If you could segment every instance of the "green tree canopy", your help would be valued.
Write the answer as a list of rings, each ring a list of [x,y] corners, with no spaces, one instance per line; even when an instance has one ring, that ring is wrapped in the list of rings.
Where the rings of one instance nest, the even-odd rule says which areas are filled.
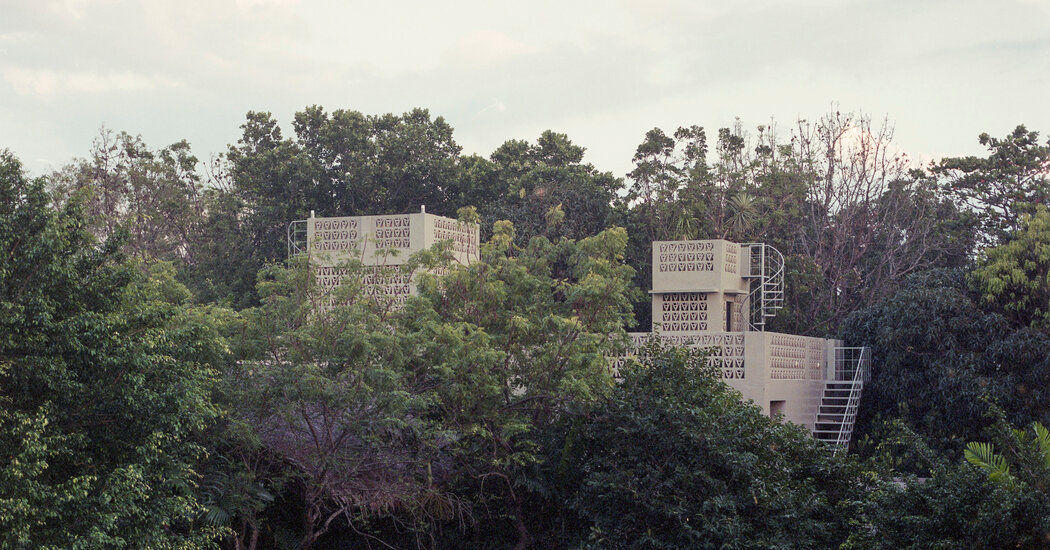
[[[652,349],[642,364],[630,364],[621,371],[622,379],[611,396],[574,424],[567,437],[561,463],[571,509],[581,516],[590,530],[580,548],[831,548],[843,542],[850,531],[850,505],[862,496],[862,477],[856,464],[833,454],[800,427],[767,417],[753,404],[741,402],[740,394],[723,383],[703,356],[683,349]]]
[[[1040,206],[1046,207],[1050,198],[1050,139],[1043,145],[1039,143],[1039,132],[1030,131],[1023,125],[1019,125],[1005,138],[997,138],[982,132],[978,141],[989,150],[988,158],[980,158],[975,156],[947,158],[930,167],[933,173],[942,178],[944,191],[956,201],[961,208],[973,209],[979,221],[983,240],[986,244],[1001,244],[1009,238],[1010,233],[1021,229],[1025,215],[1034,214]]]
[[[498,193],[490,203],[481,202],[486,193],[467,199],[487,221],[507,220],[513,223],[518,244],[526,244],[533,236],[544,236],[552,240],[562,237],[580,239],[597,234],[610,225],[613,202],[623,182],[608,172],[601,172],[592,165],[583,161],[585,149],[572,143],[566,135],[548,130],[542,133],[534,144],[523,140],[507,141],[493,152],[488,163],[470,163],[471,174],[476,174],[476,185],[481,186],[485,180],[478,178],[489,171],[497,182]],[[569,215],[555,215],[559,211]]]
[[[1011,422],[1022,424],[1035,420],[1046,421],[1050,412],[1050,401],[1040,389],[1050,382],[1050,363],[1044,351],[1050,342],[1045,333],[1027,328],[1017,329],[992,308],[985,308],[961,269],[924,272],[911,277],[890,297],[850,316],[844,325],[843,336],[848,342],[864,343],[872,347],[872,381],[865,385],[858,423],[858,434],[871,433],[876,419],[900,418],[938,449],[959,453],[965,442],[977,438],[990,421],[986,415],[989,401],[1002,408]]]
[[[1025,215],[1021,221],[1021,227],[1003,244],[983,251],[971,276],[980,291],[983,300],[989,308],[1003,312],[1015,326],[1028,326],[1045,331],[1050,330],[1050,212],[1044,207],[1038,207],[1032,215]]]
[[[0,450],[0,546],[60,548],[207,547],[215,533],[195,529],[192,521],[197,513],[194,465],[204,452],[193,437],[217,415],[208,393],[215,375],[213,368],[226,359],[226,350],[208,311],[186,306],[189,294],[162,265],[147,273],[121,255],[122,232],[100,245],[91,234],[81,203],[73,199],[60,211],[53,210],[42,181],[27,181],[17,160],[5,150],[0,153],[0,271]]]
[[[492,239],[482,246],[481,261],[465,266],[453,266],[444,277],[423,277],[419,299],[410,301],[400,324],[414,343],[415,360],[432,378],[437,417],[445,428],[455,434],[453,452],[458,480],[478,510],[493,509],[497,525],[507,526],[521,549],[534,540],[525,506],[527,493],[535,484],[533,472],[546,453],[542,436],[544,428],[566,415],[577,414],[584,405],[606,394],[613,385],[607,357],[614,350],[630,315],[632,269],[622,263],[627,233],[619,227],[579,240],[534,237],[526,247],[515,244],[514,226],[506,221],[496,222]],[[477,534],[490,541],[488,532]]]

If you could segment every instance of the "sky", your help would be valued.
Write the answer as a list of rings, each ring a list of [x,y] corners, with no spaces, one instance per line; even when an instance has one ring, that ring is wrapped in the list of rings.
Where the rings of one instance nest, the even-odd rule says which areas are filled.
[[[139,135],[153,149],[186,139],[201,160],[221,153],[238,139],[247,111],[270,111],[289,134],[293,114],[309,105],[379,114],[423,107],[449,121],[464,152],[487,155],[510,138],[534,141],[545,129],[561,132],[588,150],[584,160],[622,177],[632,168],[631,157],[648,129],[701,125],[712,135],[738,118],[745,129],[773,121],[783,129],[799,118],[814,119],[831,110],[859,111],[894,124],[896,145],[916,158],[983,154],[977,135],[1003,136],[1019,124],[1050,135],[1050,0],[718,1],[636,0],[499,2],[247,0],[0,0],[0,148],[12,149],[32,175],[41,175],[87,154],[101,127]]]

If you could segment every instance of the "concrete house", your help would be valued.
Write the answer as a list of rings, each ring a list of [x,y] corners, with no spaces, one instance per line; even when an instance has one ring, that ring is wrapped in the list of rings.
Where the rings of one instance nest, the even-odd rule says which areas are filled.
[[[665,343],[708,350],[710,360],[719,367],[724,381],[771,415],[781,414],[786,420],[805,426],[818,438],[842,447],[849,443],[863,384],[868,376],[868,349],[845,347],[841,341],[765,331],[767,321],[782,307],[784,299],[784,260],[780,252],[770,246],[756,243],[739,244],[723,240],[692,240],[688,241],[657,241],[652,244],[652,333],[629,333],[633,353],[637,353],[648,339],[657,337]]]
[[[425,213],[425,208],[418,213],[392,215],[310,218],[292,222],[288,228],[288,254],[292,256],[302,253],[309,253],[311,266],[321,287],[330,289],[339,285],[344,275],[338,264],[356,256],[366,267],[369,290],[390,301],[393,307],[400,307],[415,290],[412,280],[413,274],[403,267],[409,256],[442,241],[452,241],[452,254],[456,261],[468,263],[478,258],[480,233],[477,225],[460,222],[454,219]]]
[[[612,359],[614,369],[641,350],[648,339],[657,338],[668,344],[706,349],[710,360],[717,365],[725,382],[771,415],[783,415],[783,419],[805,426],[818,438],[843,448],[850,439],[863,384],[868,374],[868,350],[843,346],[841,341],[765,331],[767,322],[784,302],[784,258],[775,248],[762,244],[739,244],[723,240],[697,240],[689,241],[660,241],[652,243],[652,333],[630,333],[631,349],[626,357]],[[307,252],[320,286],[334,289],[345,275],[337,264],[357,253],[369,272],[371,291],[398,307],[415,291],[411,273],[401,268],[411,254],[450,239],[455,260],[468,264],[479,256],[479,227],[428,213],[420,213],[394,215],[316,218],[292,222],[288,229],[289,256]],[[379,251],[393,249],[396,256]]]

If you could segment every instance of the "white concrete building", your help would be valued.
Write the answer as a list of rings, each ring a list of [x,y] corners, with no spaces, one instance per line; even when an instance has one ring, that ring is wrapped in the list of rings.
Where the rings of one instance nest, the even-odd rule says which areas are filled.
[[[782,414],[784,419],[807,427],[816,437],[842,447],[848,444],[867,371],[867,349],[843,347],[841,341],[769,332],[765,330],[766,323],[784,303],[784,262],[781,253],[765,244],[738,244],[723,240],[654,241],[652,251],[652,307],[653,333],[629,333],[633,348],[627,356],[638,353],[646,341],[657,334],[664,343],[706,349],[727,383],[771,415]],[[479,226],[422,212],[411,214],[316,218],[294,221],[288,227],[289,255],[307,252],[319,283],[326,288],[336,288],[344,275],[338,264],[356,255],[369,270],[371,292],[399,308],[414,291],[413,274],[401,268],[410,255],[441,241],[451,241],[455,260],[468,264],[479,257]],[[627,358],[619,358],[613,362],[614,369]]]
[[[415,293],[415,285],[411,282],[414,274],[402,268],[410,255],[442,241],[451,241],[451,251],[456,262],[469,263],[479,258],[479,226],[449,218],[425,213],[425,208],[418,213],[391,215],[315,218],[293,221],[288,228],[288,251],[290,256],[306,252],[310,253],[310,264],[320,285],[328,290],[338,286],[345,273],[338,265],[352,258],[360,259],[366,268],[370,291],[390,301],[394,307],[400,307],[408,296]]]
[[[782,414],[786,420],[805,426],[818,438],[843,446],[849,441],[867,369],[868,352],[863,348],[843,348],[842,341],[769,332],[765,330],[766,323],[784,303],[784,263],[782,255],[771,246],[760,244],[738,244],[723,240],[695,240],[691,241],[659,241],[652,244],[652,307],[653,333],[631,333],[632,353],[637,353],[645,341],[657,334],[664,343],[707,349],[726,383],[771,415]]]

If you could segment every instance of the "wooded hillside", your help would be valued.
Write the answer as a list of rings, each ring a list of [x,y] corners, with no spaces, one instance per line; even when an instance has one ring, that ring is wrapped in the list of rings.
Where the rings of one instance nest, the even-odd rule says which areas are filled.
[[[12,152],[0,151],[0,548],[1045,548],[1050,541],[1050,335],[1050,140],[1020,125],[1007,136],[975,135],[987,155],[916,163],[894,144],[892,124],[852,112],[752,128],[655,128],[640,137],[632,172],[621,177],[587,163],[584,147],[551,130],[529,141],[510,139],[486,157],[463,154],[450,123],[422,109],[380,116],[311,106],[291,117],[289,136],[271,113],[248,112],[240,139],[220,157],[201,163],[185,140],[159,149],[130,134],[102,131],[87,155],[50,174],[28,175]],[[841,339],[873,348],[873,371],[850,452],[833,455],[802,428],[770,419],[726,386],[698,353],[656,347],[614,381],[607,366],[629,330],[649,330],[650,241],[708,238],[770,243],[786,255],[786,304],[770,330]],[[481,223],[481,261],[464,267],[439,245],[410,259],[432,271],[400,311],[370,298],[353,260],[333,306],[318,309],[321,293],[303,257],[287,259],[286,225],[309,216],[351,216],[420,210]]]

